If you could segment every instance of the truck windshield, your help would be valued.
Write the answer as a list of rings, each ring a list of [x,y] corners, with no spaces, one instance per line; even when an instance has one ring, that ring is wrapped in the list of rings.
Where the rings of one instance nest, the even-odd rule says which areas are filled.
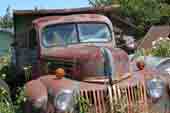
[[[80,43],[101,42],[105,42],[111,40],[111,33],[107,25],[106,24],[96,23],[82,23],[78,24],[63,24],[51,25],[44,28],[42,32],[42,41],[43,45],[47,47],[58,46],[64,46],[70,44],[76,43]]]
[[[89,23],[87,24],[78,24],[79,33],[80,41],[81,42],[106,42],[110,40],[111,40],[111,34],[107,26],[108,25],[102,24],[97,24]]]

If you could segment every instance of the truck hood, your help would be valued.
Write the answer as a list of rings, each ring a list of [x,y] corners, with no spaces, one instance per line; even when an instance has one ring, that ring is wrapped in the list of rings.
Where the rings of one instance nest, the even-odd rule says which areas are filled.
[[[53,93],[51,94],[56,95],[60,90],[67,89],[72,89],[76,88],[77,90],[81,90],[96,89],[96,90],[101,88],[102,89],[106,88],[109,83],[109,81],[108,77],[104,76],[89,77],[81,81],[74,80],[66,78],[58,79],[57,79],[55,75],[46,75],[48,76],[43,76],[38,79],[39,80],[43,83],[44,86],[48,89],[49,93]],[[158,76],[160,76],[162,80],[166,81],[166,78],[162,77],[161,74],[153,70],[142,70],[144,71],[136,72],[135,72],[129,75],[129,74],[123,76],[116,79],[112,81],[112,84],[119,84],[121,87],[134,86],[138,83],[136,82],[138,82],[142,80],[148,80]]]
[[[31,99],[31,102],[35,103],[38,102],[39,99],[42,99],[42,97],[46,97],[47,99],[48,94],[52,95],[53,96],[57,96],[61,90],[76,90],[80,92],[85,91],[103,91],[107,89],[108,87],[108,79],[104,77],[97,77],[89,78],[83,81],[79,81],[66,78],[58,79],[57,79],[55,75],[47,75],[31,81],[26,84],[26,93],[27,97]],[[168,77],[163,76],[155,71],[153,70],[143,70],[143,71],[132,73],[132,75],[128,75],[120,79],[112,81],[113,84],[116,84],[123,88],[131,87],[135,86],[141,81],[142,83],[146,81],[156,77],[160,77],[167,85],[168,83]]]
[[[44,51],[42,54],[43,57],[50,57],[62,59],[75,59],[86,60],[91,58],[95,58],[100,56],[100,47],[94,46],[89,46],[85,45],[87,46],[82,46],[66,47],[54,48],[47,51]]]

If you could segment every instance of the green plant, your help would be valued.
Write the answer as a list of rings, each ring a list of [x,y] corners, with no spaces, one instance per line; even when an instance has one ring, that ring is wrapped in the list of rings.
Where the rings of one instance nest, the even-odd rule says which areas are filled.
[[[17,91],[14,103],[15,108],[15,112],[18,113],[24,113],[23,108],[26,101],[25,92],[25,87],[19,87],[18,86]]]
[[[107,5],[105,6],[113,4],[118,4],[119,2],[119,0],[89,0],[89,3],[94,6],[97,7],[98,6],[102,6]]]
[[[0,79],[1,79],[5,80],[7,76],[6,71],[7,73],[7,69],[10,64],[11,60],[11,55],[9,50],[8,53],[5,55],[0,57]]]
[[[170,57],[170,40],[167,36],[167,38],[163,38],[161,36],[158,40],[151,42],[153,43],[152,46],[153,46],[150,51],[150,53],[152,56],[165,57]]]
[[[79,113],[87,113],[89,110],[90,104],[83,96],[79,96],[76,98],[76,102],[78,105]]]
[[[11,83],[16,84],[16,77],[14,73],[15,73],[15,71],[12,67],[11,62],[11,55],[10,48],[7,53],[5,55],[1,56],[0,57],[0,79],[4,80],[9,86],[10,87],[14,88],[14,85],[9,84]]]
[[[167,36],[167,38],[163,38],[161,37],[157,40],[152,42],[152,48],[148,49],[138,49],[135,53],[134,58],[142,56],[149,56],[164,57],[170,57],[170,40]]]
[[[3,88],[0,88],[0,113],[15,113],[11,98],[10,97],[9,93]]]
[[[9,5],[6,9],[5,15],[4,15],[0,21],[0,27],[3,28],[12,28],[13,26],[13,21],[11,12],[11,8]]]

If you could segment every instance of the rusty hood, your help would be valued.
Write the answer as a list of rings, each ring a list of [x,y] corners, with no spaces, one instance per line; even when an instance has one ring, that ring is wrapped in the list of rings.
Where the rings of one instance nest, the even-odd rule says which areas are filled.
[[[78,45],[79,46],[74,45],[76,46],[67,47],[63,47],[51,48],[50,50],[46,51],[45,50],[42,54],[43,57],[49,57],[63,59],[70,59],[87,60],[91,58],[101,57],[100,56],[100,47],[94,46],[80,45],[82,46]]]
[[[108,79],[104,77],[93,77],[94,79],[94,81],[87,80],[87,79],[83,81],[79,81],[66,78],[58,79],[53,75],[47,75],[49,76],[42,77],[41,76],[39,80],[44,84],[44,86],[48,89],[48,93],[53,95],[54,96],[58,94],[61,90],[76,90],[78,91],[91,89],[96,90],[103,90],[107,88],[105,84],[104,86],[104,83],[108,82]]]
[[[77,88],[78,92],[80,90],[87,90],[91,89],[92,90],[107,89],[107,85],[108,86],[110,81],[109,81],[108,77],[104,76],[89,77],[83,80],[84,81],[79,81],[66,78],[58,79],[57,79],[55,75],[48,75],[38,78],[37,80],[33,80],[33,82],[36,84],[32,85],[32,81],[27,83],[26,86],[26,88],[28,96],[33,96],[28,92],[31,92],[37,89],[38,84],[42,83],[41,84],[41,87],[44,86],[44,89],[39,92],[38,93],[33,95],[36,99],[37,98],[42,95],[45,95],[47,91],[52,94],[55,95],[61,90],[66,89],[72,89]],[[118,84],[122,86],[122,87],[126,87],[130,85],[135,85],[137,81],[150,79],[156,76],[160,76],[158,74],[154,74],[157,72],[146,70],[145,70],[138,72],[133,72],[135,73],[125,75],[121,77],[119,77],[115,80],[112,81],[112,84]],[[31,82],[31,86],[30,84]]]

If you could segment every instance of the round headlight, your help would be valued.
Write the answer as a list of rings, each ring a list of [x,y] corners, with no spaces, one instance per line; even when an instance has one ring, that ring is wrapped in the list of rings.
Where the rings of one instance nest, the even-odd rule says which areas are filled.
[[[150,96],[154,99],[158,99],[159,98],[163,95],[165,87],[165,86],[164,82],[160,79],[156,78],[154,78],[148,81],[147,82],[147,88],[148,90],[147,91],[149,95]]]
[[[74,101],[75,103],[74,98],[74,91],[70,90],[64,90],[62,91],[56,96],[54,100],[54,104],[57,110],[61,111],[62,112],[71,111],[72,110],[74,106]]]

